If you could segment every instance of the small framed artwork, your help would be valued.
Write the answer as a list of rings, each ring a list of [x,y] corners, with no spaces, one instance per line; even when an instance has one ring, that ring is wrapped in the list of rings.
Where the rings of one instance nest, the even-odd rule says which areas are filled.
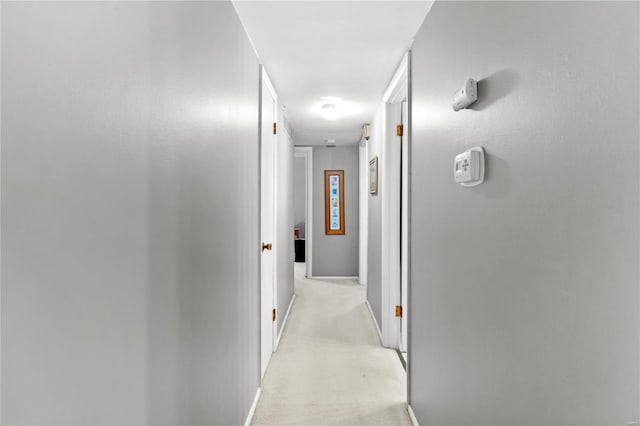
[[[344,170],[325,170],[325,235],[345,235],[344,202]]]
[[[378,157],[376,156],[370,160],[369,165],[369,186],[370,194],[378,194]]]

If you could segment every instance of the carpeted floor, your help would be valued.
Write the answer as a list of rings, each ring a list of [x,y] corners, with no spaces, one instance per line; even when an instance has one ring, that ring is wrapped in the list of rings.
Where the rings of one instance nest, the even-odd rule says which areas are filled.
[[[352,280],[309,280],[304,277],[303,264],[297,263],[295,290],[297,295],[282,337],[278,351],[274,353],[264,379],[261,398],[257,406],[252,425],[412,425],[406,409],[406,375],[395,351],[383,348],[365,302],[365,287]]]

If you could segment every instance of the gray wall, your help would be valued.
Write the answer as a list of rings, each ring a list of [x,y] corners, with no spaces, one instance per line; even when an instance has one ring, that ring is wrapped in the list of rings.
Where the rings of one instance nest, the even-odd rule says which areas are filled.
[[[639,3],[621,3],[489,2],[436,2],[415,40],[413,55],[412,259],[410,361],[411,404],[421,425],[620,425],[639,420],[639,272],[639,182],[638,149]],[[453,156],[477,144],[487,149],[487,181],[476,188],[463,188],[452,181]],[[452,112],[451,96],[469,76],[480,79],[478,103],[469,110]]]
[[[3,3],[2,18],[2,424],[236,424],[244,422],[259,383],[258,276],[258,62],[232,6],[229,2],[131,2]]]
[[[293,155],[294,145],[284,125],[284,116],[281,109],[278,112],[278,132],[276,150],[276,172],[277,176],[276,205],[277,210],[276,221],[276,249],[277,275],[276,279],[277,285],[277,329],[280,331],[285,314],[294,292],[294,270],[293,197]]]
[[[381,173],[384,169],[384,160],[382,153],[384,140],[383,127],[383,105],[382,103],[370,125],[370,138],[366,143],[367,161],[367,170],[368,230],[367,257],[367,299],[380,329],[382,325],[382,269],[381,265],[382,253],[381,239],[382,233],[382,206],[380,194],[384,191]],[[378,194],[369,194],[369,161],[378,156]]]
[[[358,149],[356,145],[351,147],[338,147],[334,148],[318,147],[313,147],[313,247],[312,272],[313,276],[358,276],[359,235],[358,222]],[[324,170],[344,170],[345,185],[344,189],[345,223],[345,235],[325,235]]]
[[[300,228],[301,232],[301,238],[305,238],[305,219],[306,221],[305,212],[306,196],[305,179],[306,174],[305,163],[305,159],[301,157],[294,157],[293,182],[293,202],[294,222],[294,226]]]

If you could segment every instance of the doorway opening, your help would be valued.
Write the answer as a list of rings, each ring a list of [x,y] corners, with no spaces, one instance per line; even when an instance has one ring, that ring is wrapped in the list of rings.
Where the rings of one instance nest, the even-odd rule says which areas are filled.
[[[294,219],[295,259],[298,264],[304,262],[305,277],[312,278],[313,245],[312,246],[313,232],[313,151],[312,147],[294,147],[294,174],[302,171],[302,179],[297,176],[293,177],[299,181],[293,184],[301,187],[294,186]],[[302,170],[298,169],[300,165]]]
[[[386,169],[384,186],[388,189],[383,197],[382,234],[382,261],[383,305],[382,326],[383,342],[386,347],[397,349],[406,363],[408,357],[409,299],[409,216],[410,142],[409,57],[408,53],[398,68],[383,98],[384,106],[384,152]]]

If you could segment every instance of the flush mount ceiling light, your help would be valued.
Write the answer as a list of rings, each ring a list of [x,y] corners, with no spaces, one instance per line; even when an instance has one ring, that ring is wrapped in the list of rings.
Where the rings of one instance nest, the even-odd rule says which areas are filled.
[[[336,104],[332,103],[326,103],[321,106],[320,114],[327,120],[333,121],[339,119],[342,114],[340,106]]]
[[[346,101],[340,97],[332,96],[322,96],[320,101],[311,105],[309,112],[319,115],[325,119],[330,121],[334,121],[352,116],[361,112],[361,106],[351,101]]]

